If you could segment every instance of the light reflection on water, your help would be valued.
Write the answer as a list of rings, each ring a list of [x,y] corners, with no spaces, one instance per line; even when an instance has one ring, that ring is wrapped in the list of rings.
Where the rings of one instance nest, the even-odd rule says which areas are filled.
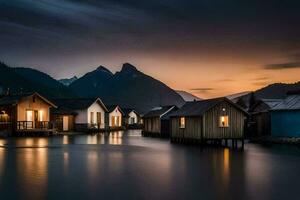
[[[108,199],[214,199],[280,199],[297,195],[297,189],[300,184],[300,155],[292,149],[285,150],[284,154],[277,148],[267,148],[247,143],[245,151],[233,151],[227,148],[203,148],[171,144],[166,140],[140,137],[138,132],[133,132],[116,132],[112,134],[78,135],[74,136],[18,138],[1,139],[0,143],[7,148],[0,148],[0,189],[1,199],[61,199],[97,199],[101,198]]]

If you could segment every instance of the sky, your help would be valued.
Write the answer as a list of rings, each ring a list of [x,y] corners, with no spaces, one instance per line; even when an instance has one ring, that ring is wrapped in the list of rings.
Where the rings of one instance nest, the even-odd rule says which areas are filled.
[[[137,67],[141,71],[165,83],[172,88],[178,90],[184,90],[203,98],[215,97],[245,91],[255,90],[275,82],[291,83],[300,81],[300,1],[294,0],[254,0],[250,1],[230,0],[153,0],[149,1],[135,0],[0,0],[0,60],[12,66],[23,67],[32,67],[47,73],[56,79],[82,75],[102,65],[114,72],[119,71],[123,63],[129,62]]]

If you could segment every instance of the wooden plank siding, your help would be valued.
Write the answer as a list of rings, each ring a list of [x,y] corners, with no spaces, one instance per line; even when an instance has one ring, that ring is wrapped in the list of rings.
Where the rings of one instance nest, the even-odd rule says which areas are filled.
[[[206,112],[205,113],[203,117],[203,138],[206,139],[219,139],[224,138],[222,139],[231,138],[243,138],[244,128],[245,117],[244,113],[239,110],[227,102],[224,101],[210,109]],[[229,118],[229,126],[227,127],[219,127],[220,119],[221,116],[225,116],[226,114]],[[225,111],[223,111],[223,108],[225,108]]]
[[[151,118],[145,118],[144,121],[144,130],[145,132],[154,133],[161,133],[161,122],[159,117],[153,117]]]
[[[185,128],[180,128],[180,118],[176,118],[171,118],[171,129],[172,129],[171,133],[171,137],[173,138],[177,138],[196,139],[201,139],[202,131],[202,117],[186,117],[185,120]]]
[[[210,140],[211,139],[242,139],[244,136],[244,125],[246,117],[244,112],[240,110],[226,101],[223,101],[208,110],[201,116],[185,116],[185,128],[180,128],[180,117],[171,117],[171,138],[180,139]],[[229,127],[220,127],[220,116],[228,116]],[[222,110],[225,108],[225,111]]]

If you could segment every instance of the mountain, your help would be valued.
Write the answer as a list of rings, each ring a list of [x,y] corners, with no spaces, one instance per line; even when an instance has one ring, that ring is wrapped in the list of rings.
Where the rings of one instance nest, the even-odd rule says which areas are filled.
[[[66,87],[48,75],[44,73],[34,69],[28,68],[14,68],[10,67],[3,63],[0,63],[0,85],[3,90],[7,91],[8,89],[12,93],[34,92],[38,92],[45,96],[50,97],[70,97],[75,95]]]
[[[285,98],[287,93],[292,91],[296,91],[300,90],[300,82],[296,82],[296,83],[289,84],[283,83],[275,83],[267,86],[256,91],[255,92],[255,97],[260,99],[261,98],[271,98],[276,99],[281,98]]]
[[[142,113],[146,112],[156,106],[173,105],[182,106],[185,102],[182,97],[173,90],[161,82],[139,71],[132,65],[126,62],[122,67],[121,71],[117,72],[114,74],[104,67],[100,66],[95,70],[86,74],[82,77],[72,83],[69,88],[78,95],[84,97],[100,96],[106,104],[118,104],[123,107],[131,107],[136,109]]]
[[[58,80],[59,82],[66,86],[68,86],[72,83],[78,79],[77,76],[75,76],[71,78],[67,78]]]
[[[203,100],[202,99],[192,94],[185,91],[183,91],[177,90],[176,92],[187,102],[196,100],[197,101]]]

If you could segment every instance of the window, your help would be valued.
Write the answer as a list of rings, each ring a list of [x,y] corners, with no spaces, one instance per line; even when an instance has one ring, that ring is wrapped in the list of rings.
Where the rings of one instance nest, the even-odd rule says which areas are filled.
[[[101,112],[97,112],[97,123],[100,127],[101,123]]]
[[[40,109],[39,114],[39,121],[43,121],[44,119],[43,114],[44,114],[42,109],[41,111]]]
[[[220,116],[219,127],[229,127],[229,118],[226,114],[226,116]]]
[[[28,121],[32,122],[33,120],[33,111],[31,110],[27,110],[26,113],[26,121]]]
[[[94,122],[94,112],[91,112],[90,115],[90,124],[93,124]]]
[[[181,117],[180,120],[180,128],[185,128],[185,117]]]

